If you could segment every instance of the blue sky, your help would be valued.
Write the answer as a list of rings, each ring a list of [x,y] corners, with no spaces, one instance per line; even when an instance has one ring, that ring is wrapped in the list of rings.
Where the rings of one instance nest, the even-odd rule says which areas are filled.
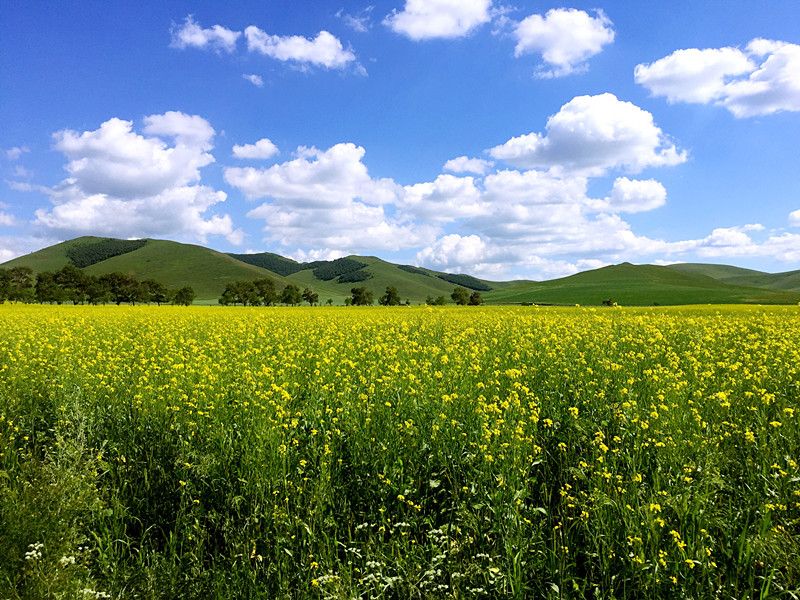
[[[82,234],[165,238],[204,244],[224,251],[272,251],[302,259],[370,253],[395,261],[498,278],[547,278],[616,262],[722,262],[773,271],[800,269],[800,5],[796,2],[622,2],[551,4],[531,1],[443,0],[276,2],[68,3],[5,1],[0,16],[0,261]]]

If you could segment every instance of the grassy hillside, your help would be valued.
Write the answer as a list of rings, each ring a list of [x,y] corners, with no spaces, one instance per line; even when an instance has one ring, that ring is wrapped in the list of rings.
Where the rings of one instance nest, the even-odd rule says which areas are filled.
[[[68,257],[71,250],[78,246],[96,243],[109,239],[107,238],[84,236],[60,243],[11,260],[6,263],[2,264],[2,268],[12,268],[20,266],[30,267],[36,273],[44,271],[54,272],[73,262]]]
[[[57,270],[68,264],[96,262],[84,268],[87,273],[98,275],[118,271],[143,279],[154,279],[174,289],[186,285],[194,287],[199,303],[215,303],[228,282],[271,277],[280,288],[289,283],[317,291],[321,304],[330,299],[337,305],[342,305],[353,287],[364,286],[371,291],[376,302],[388,285],[397,288],[403,301],[422,303],[428,297],[446,296],[447,300],[457,284],[480,289],[486,303],[505,304],[522,303],[599,305],[608,298],[622,305],[733,303],[796,304],[800,299],[800,271],[772,274],[719,264],[678,264],[665,267],[624,263],[549,281],[537,282],[526,281],[490,282],[465,275],[454,276],[423,268],[392,264],[375,257],[352,256],[337,260],[300,263],[273,253],[245,255],[224,254],[204,247],[162,240],[146,240],[138,249],[135,243],[108,238],[82,237],[55,245],[8,262],[2,267],[29,266],[36,272]]]
[[[623,263],[554,280],[536,283],[512,284],[484,295],[486,300],[493,303],[517,303],[521,302],[598,305],[608,298],[622,305],[687,304],[720,303],[796,303],[800,298],[800,294],[754,287],[738,286],[722,282],[706,275],[685,272],[667,267]]]
[[[284,285],[285,281],[283,277],[259,267],[243,263],[225,254],[199,246],[161,240],[148,240],[147,244],[138,250],[102,261],[85,269],[89,274],[100,275],[112,272],[121,272],[130,274],[140,279],[152,278],[174,288],[188,285],[194,288],[198,301],[216,301],[227,283],[238,280],[251,280],[267,277],[274,279],[278,285]]]
[[[395,286],[404,302],[407,299],[414,303],[424,302],[427,296],[449,296],[455,285],[430,275],[411,272],[375,257],[351,256],[350,258],[366,264],[365,270],[372,275],[366,281],[337,283],[338,280],[322,281],[315,277],[312,269],[306,269],[287,276],[287,280],[292,281],[301,287],[308,286],[319,292],[322,303],[328,298],[332,298],[336,304],[341,304],[345,298],[350,296],[350,290],[354,287],[365,287],[372,291],[375,301],[384,293],[387,286]]]
[[[766,275],[766,273],[760,271],[722,264],[692,263],[676,263],[678,264],[666,265],[669,269],[689,274],[704,275],[715,279],[724,281],[732,278],[746,276],[757,276]]]
[[[704,274],[726,283],[739,286],[764,288],[778,290],[800,292],[800,270],[778,273],[769,273],[725,265],[693,263],[683,263],[669,266],[668,268],[688,273]]]
[[[737,285],[745,285],[761,287],[777,290],[800,292],[800,270],[774,274],[766,273],[755,275],[735,277],[728,279],[726,282]]]

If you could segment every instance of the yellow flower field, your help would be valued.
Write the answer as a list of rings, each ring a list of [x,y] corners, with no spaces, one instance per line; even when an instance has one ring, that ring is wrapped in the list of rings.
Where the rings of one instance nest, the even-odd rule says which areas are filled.
[[[1,305],[0,310],[0,557],[0,598],[91,597],[349,598],[478,597],[770,597],[800,589],[800,307],[569,308],[300,308],[44,307]]]

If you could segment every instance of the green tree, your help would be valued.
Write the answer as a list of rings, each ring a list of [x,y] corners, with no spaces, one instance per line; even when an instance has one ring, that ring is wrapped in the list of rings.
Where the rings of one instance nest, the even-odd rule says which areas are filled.
[[[28,267],[15,267],[8,270],[9,282],[9,292],[8,299],[12,301],[29,302],[34,301],[34,283],[33,270]]]
[[[483,304],[483,300],[480,293],[477,291],[473,291],[469,298],[468,304],[472,306],[477,306]]]
[[[74,304],[83,304],[86,300],[86,288],[88,281],[87,275],[80,269],[73,265],[68,264],[54,274],[54,282],[62,289],[64,300],[70,301]]]
[[[100,277],[99,281],[108,291],[112,301],[119,305],[123,303],[130,303],[135,304],[138,298],[140,291],[139,282],[132,277],[118,272],[105,274]]]
[[[365,306],[373,304],[373,294],[365,287],[356,287],[351,289],[351,304],[357,306]]]
[[[10,291],[10,275],[6,269],[0,269],[0,303],[4,303],[5,301],[9,299]]]
[[[379,304],[386,306],[397,306],[401,304],[401,299],[398,291],[396,287],[391,286],[387,286],[384,294],[379,299]]]
[[[303,299],[302,293],[298,286],[290,284],[285,287],[281,293],[280,300],[283,304],[294,306],[301,303]]]
[[[173,304],[178,305],[188,306],[192,304],[195,298],[195,292],[192,287],[188,286],[184,286],[176,291],[173,297]]]
[[[316,305],[319,301],[319,295],[310,288],[305,288],[302,293],[302,298],[312,306]]]
[[[169,294],[167,288],[162,284],[151,279],[142,282],[141,284],[147,298],[146,301],[151,303],[155,303],[159,306],[169,301]]]
[[[41,272],[36,276],[35,291],[35,297],[37,302],[42,303],[56,303],[61,304],[64,300],[66,295],[63,289],[56,282],[54,274],[50,272]]]
[[[254,282],[250,281],[235,281],[227,284],[218,302],[223,305],[231,305],[241,304],[244,306],[256,306],[261,304],[261,298],[258,288]]]
[[[469,290],[463,287],[455,287],[451,295],[452,300],[458,305],[465,305],[469,302],[470,296]]]
[[[92,304],[104,304],[113,300],[113,297],[108,287],[98,278],[90,275],[87,279],[86,292],[87,301]]]
[[[279,297],[275,286],[275,282],[270,278],[265,278],[254,281],[254,284],[256,291],[261,303],[265,306],[270,306],[274,304],[278,301]]]

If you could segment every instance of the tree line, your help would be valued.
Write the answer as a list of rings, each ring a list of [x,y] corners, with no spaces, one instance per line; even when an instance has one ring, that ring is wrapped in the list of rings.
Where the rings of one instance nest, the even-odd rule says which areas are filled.
[[[237,281],[228,283],[218,301],[222,306],[271,306],[279,304],[295,306],[305,302],[312,306],[319,305],[319,295],[310,288],[300,289],[297,285],[289,284],[279,290],[274,280],[267,278],[262,279]],[[344,299],[344,305],[349,306],[368,306],[375,303],[374,293],[365,286],[351,288],[351,296]],[[455,287],[450,297],[456,305],[471,305],[476,306],[484,303],[479,291],[471,291],[462,287]],[[411,305],[410,299],[403,301],[397,288],[393,286],[387,286],[384,293],[378,299],[379,304],[385,306]],[[443,305],[448,303],[445,295],[434,298],[429,296],[425,302],[430,305]],[[328,299],[325,304],[332,305],[334,300]]]
[[[299,287],[293,284],[289,284],[279,291],[274,281],[270,277],[252,281],[235,281],[227,284],[218,301],[223,306],[233,305],[252,306],[271,306],[279,303],[294,306],[306,302],[312,306],[319,304],[319,295],[310,288],[306,288],[301,291]],[[332,305],[332,299],[327,302]]]
[[[91,275],[70,264],[55,272],[44,271],[35,275],[30,267],[16,267],[9,269],[0,269],[0,303],[7,301],[16,302],[62,304],[66,303],[79,304],[159,304],[191,305],[196,295],[192,287],[186,286],[173,290],[152,279],[140,281],[133,276],[116,272],[97,276]]]

